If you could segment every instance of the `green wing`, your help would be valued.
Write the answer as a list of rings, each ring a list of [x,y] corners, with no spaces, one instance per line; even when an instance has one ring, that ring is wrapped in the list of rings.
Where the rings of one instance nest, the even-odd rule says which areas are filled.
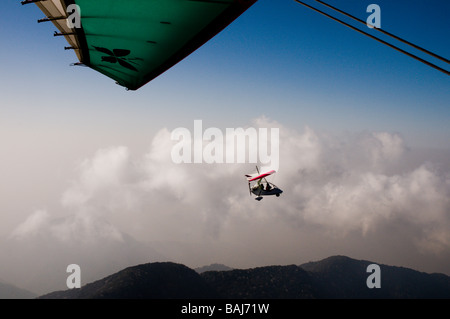
[[[41,1],[27,0],[22,3],[36,3],[50,21],[52,21],[75,51],[80,62],[85,65],[113,79],[119,84],[131,90],[136,90],[161,74],[186,57],[218,33],[254,4],[257,0],[45,0]],[[80,10],[81,27],[70,28],[67,24],[67,18],[73,18],[74,12],[67,12],[67,7],[76,4]]]

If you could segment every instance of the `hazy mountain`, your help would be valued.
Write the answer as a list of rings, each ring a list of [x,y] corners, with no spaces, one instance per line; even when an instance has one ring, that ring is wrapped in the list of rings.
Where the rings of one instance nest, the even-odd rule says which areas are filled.
[[[207,271],[200,274],[183,265],[171,263],[150,263],[127,268],[117,273],[78,289],[56,292],[40,297],[44,298],[143,298],[166,299],[225,298],[240,299],[265,299],[342,298],[450,298],[450,277],[442,274],[428,274],[401,267],[380,265],[381,275],[381,288],[368,289],[366,281],[371,274],[367,272],[367,266],[374,262],[353,259],[343,256],[333,256],[317,262],[310,262],[302,265],[274,266],[261,267],[250,269],[238,269],[223,271]]]
[[[0,281],[0,299],[31,299],[37,297],[37,295],[31,292],[14,286]]]
[[[232,270],[234,269],[225,265],[215,263],[207,266],[198,267],[194,269],[196,272],[200,274],[207,271],[227,271]]]

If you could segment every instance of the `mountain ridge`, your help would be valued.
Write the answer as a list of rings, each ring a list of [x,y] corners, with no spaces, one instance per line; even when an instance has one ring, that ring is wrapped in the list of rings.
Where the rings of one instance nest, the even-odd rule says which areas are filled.
[[[91,283],[87,284],[80,288],[62,291],[53,292],[39,297],[41,299],[142,299],[183,299],[187,298],[202,299],[216,298],[219,297],[214,290],[209,287],[206,283],[198,279],[198,274],[193,270],[183,265],[170,262],[155,262],[128,267],[116,273]]]
[[[408,268],[378,264],[380,268],[381,288],[370,289],[365,281],[372,274],[367,271],[367,266],[376,263],[364,260],[358,260],[345,256],[332,256],[319,261],[311,262],[300,265],[268,266],[245,269],[230,269],[222,271],[207,271],[199,273],[185,265],[168,262],[142,264],[128,268],[77,289],[50,293],[39,297],[46,299],[192,299],[314,299],[322,298],[329,299],[341,298],[355,299],[376,298],[395,299],[450,298],[450,277],[444,274],[428,274]]]

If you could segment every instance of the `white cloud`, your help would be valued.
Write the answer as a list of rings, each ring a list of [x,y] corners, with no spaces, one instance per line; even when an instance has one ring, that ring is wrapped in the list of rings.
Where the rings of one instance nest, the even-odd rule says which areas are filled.
[[[98,150],[93,159],[87,159],[82,162],[79,167],[80,175],[78,180],[63,195],[62,200],[62,204],[67,207],[74,206],[83,205],[103,190],[122,186],[126,181],[126,177],[128,172],[129,158],[129,150],[124,146]]]
[[[35,235],[48,225],[49,220],[50,216],[47,211],[43,210],[38,210],[32,214],[11,233],[12,237],[22,238],[30,235]]]
[[[365,234],[395,220],[424,227],[422,232],[415,234],[422,248],[426,246],[427,238],[445,248],[450,248],[446,236],[438,236],[425,230],[431,227],[439,232],[449,224],[449,199],[450,186],[449,177],[438,173],[431,164],[423,165],[405,173],[390,173],[390,166],[408,155],[404,141],[399,134],[383,132],[364,133],[339,138],[320,135],[307,126],[302,133],[283,126],[262,116],[251,123],[256,127],[280,127],[280,170],[273,178],[285,192],[278,200],[265,199],[257,209],[263,214],[275,209],[281,218],[292,219],[320,226],[335,234],[344,235],[354,230]],[[135,235],[143,239],[155,239],[165,233],[164,239],[172,238],[180,240],[186,228],[190,228],[200,240],[206,235],[219,236],[227,220],[236,214],[236,210],[243,214],[254,208],[249,201],[244,174],[253,171],[253,164],[176,164],[171,161],[171,151],[174,144],[167,129],[161,129],[153,140],[150,151],[141,158],[133,159],[127,148],[122,146],[99,150],[92,159],[86,159],[79,167],[79,177],[62,196],[63,209],[71,210],[70,220],[52,226],[53,235],[64,239],[72,233],[87,233],[119,239],[119,229],[131,233],[145,225],[158,236],[145,236],[145,231]],[[15,230],[15,234],[23,234],[48,227],[50,216],[46,211],[38,211]],[[165,224],[162,231],[154,223]]]
[[[429,162],[406,170],[401,162],[411,154],[400,134],[384,132],[366,132],[338,137],[321,134],[308,127],[300,132],[261,116],[250,123],[255,127],[280,127],[280,170],[271,180],[285,191],[280,198],[265,198],[260,203],[250,198],[244,174],[254,171],[254,164],[174,164],[171,159],[171,150],[175,143],[167,129],[161,129],[154,138],[150,150],[143,156],[134,158],[126,147],[120,146],[100,150],[78,167],[78,176],[62,196],[62,212],[36,211],[13,231],[13,238],[32,239],[43,233],[60,243],[83,243],[83,245],[107,243],[126,243],[129,235],[141,242],[158,242],[172,258],[185,263],[219,262],[248,263],[252,260],[258,266],[263,262],[279,263],[283,255],[288,260],[297,249],[313,252],[329,243],[340,244],[345,251],[365,238],[391,238],[415,247],[417,251],[426,255],[448,253],[450,249],[450,175]],[[392,247],[381,247],[394,259],[400,253]],[[399,233],[390,233],[395,228]]]

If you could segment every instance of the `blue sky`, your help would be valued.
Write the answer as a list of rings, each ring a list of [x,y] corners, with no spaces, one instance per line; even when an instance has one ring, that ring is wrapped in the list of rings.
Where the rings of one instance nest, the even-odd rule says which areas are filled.
[[[62,50],[66,44],[63,38],[53,38],[54,25],[35,23],[43,14],[33,5],[21,6],[19,1],[8,1],[1,2],[3,15],[0,32],[5,48],[1,51],[3,100],[2,111],[10,120],[25,121],[29,124],[45,123],[63,127],[67,129],[103,125],[108,129],[119,124],[136,128],[165,126],[172,128],[182,125],[188,125],[198,118],[210,121],[210,126],[236,126],[262,114],[293,127],[311,126],[317,129],[336,131],[383,130],[401,132],[411,145],[448,148],[450,108],[449,77],[398,52],[322,16],[292,1],[271,1],[261,0],[224,31],[185,60],[137,92],[125,92],[111,80],[91,70],[68,66],[77,60],[73,52]],[[446,12],[450,12],[450,5],[444,1],[380,1],[382,28],[446,57],[450,56],[449,25]],[[347,0],[329,2],[364,20],[368,17],[367,5],[375,1]]]

